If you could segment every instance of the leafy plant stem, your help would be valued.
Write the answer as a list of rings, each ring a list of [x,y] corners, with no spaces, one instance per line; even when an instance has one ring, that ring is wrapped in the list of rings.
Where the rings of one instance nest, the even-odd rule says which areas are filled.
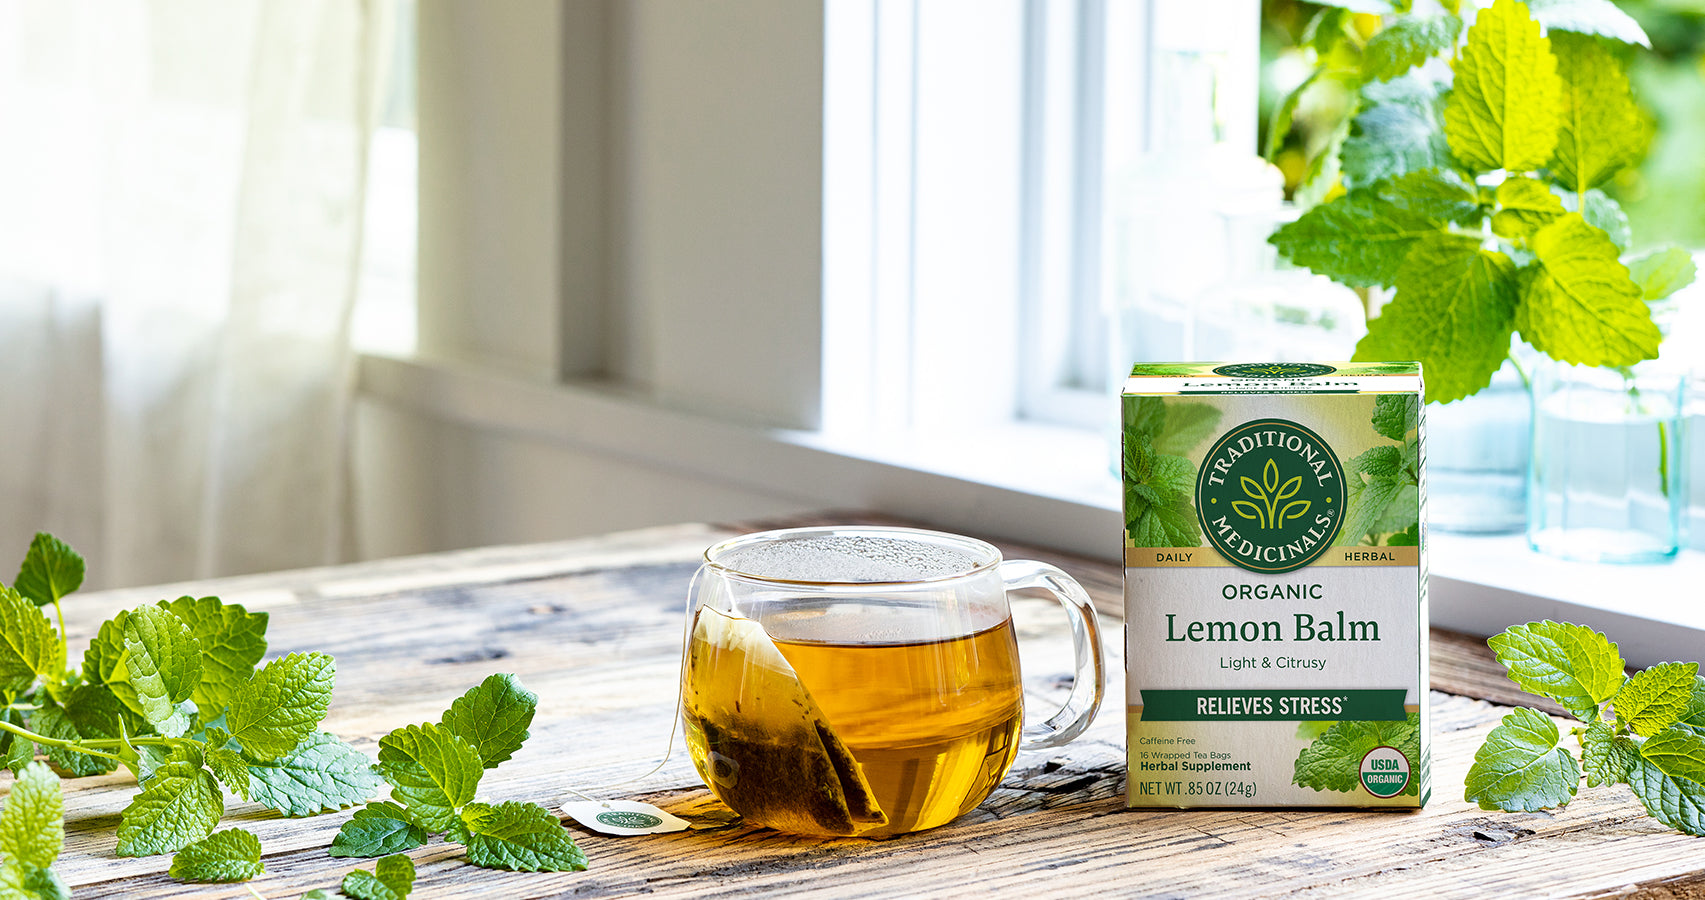
[[[1325,68],[1317,68],[1287,96],[1273,114],[1271,119],[1267,137],[1266,145],[1263,149],[1263,158],[1270,163],[1274,162],[1285,137],[1290,130],[1290,120],[1302,96],[1312,84],[1324,74]]]
[[[0,719],[0,730],[8,731],[20,737],[38,744],[59,747],[92,756],[105,758],[124,763],[129,762],[122,756],[91,748],[84,743],[51,738],[35,733]]]
[[[79,747],[117,747],[143,745],[149,745],[170,747],[188,742],[186,739],[144,735],[125,738],[105,738],[87,739],[79,743]]]
[[[1667,435],[1667,422],[1660,419],[1657,423],[1658,433],[1658,448],[1659,454],[1658,469],[1660,492],[1663,497],[1668,498],[1670,493],[1669,460],[1669,451]]]
[[[252,885],[245,884],[244,887],[251,895],[259,900],[268,900],[264,896],[257,891]]]
[[[58,624],[58,636],[62,651],[61,658],[68,658],[69,651],[66,634],[66,630],[61,603],[56,592],[53,597],[53,602]]]
[[[1524,390],[1531,390],[1531,380],[1529,375],[1519,360],[1515,355],[1511,354],[1507,358],[1510,363],[1517,373],[1522,382]]]

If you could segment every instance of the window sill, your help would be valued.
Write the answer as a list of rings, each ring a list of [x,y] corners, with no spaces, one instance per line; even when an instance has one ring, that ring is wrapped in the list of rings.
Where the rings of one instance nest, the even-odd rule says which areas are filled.
[[[603,384],[540,384],[458,364],[365,354],[360,357],[359,393],[364,397],[466,425],[605,454],[705,480],[796,500],[815,507],[876,509],[950,530],[970,531],[1109,560],[1119,557],[1120,495],[1107,438],[1091,431],[1057,426],[1016,424],[938,438],[925,435],[843,435],[739,425],[675,409]],[[1705,582],[1705,554],[1688,550],[1668,566],[1609,566],[1565,562],[1533,553],[1520,536],[1477,537],[1429,532],[1432,622],[1435,626],[1477,634],[1493,634],[1510,624],[1540,618],[1573,621],[1600,629],[1619,643],[1626,661],[1641,666],[1666,659],[1695,659],[1705,642],[1705,609],[1676,596],[1679,586]]]

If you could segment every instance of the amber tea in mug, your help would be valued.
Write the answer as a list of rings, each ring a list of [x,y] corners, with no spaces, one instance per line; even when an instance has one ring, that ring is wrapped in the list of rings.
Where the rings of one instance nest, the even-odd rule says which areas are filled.
[[[893,528],[817,528],[771,532],[740,538],[712,548],[695,582],[683,679],[683,717],[693,762],[717,796],[750,822],[806,835],[879,837],[940,826],[977,806],[999,785],[1025,738],[1040,747],[1066,742],[1086,727],[1100,699],[1101,659],[1093,610],[1077,585],[1057,569],[1034,562],[1003,562],[992,545],[953,535]],[[1071,615],[1079,665],[1073,695],[1059,715],[1027,732],[1023,727],[1023,683],[1006,591],[1031,586],[1052,590]]]

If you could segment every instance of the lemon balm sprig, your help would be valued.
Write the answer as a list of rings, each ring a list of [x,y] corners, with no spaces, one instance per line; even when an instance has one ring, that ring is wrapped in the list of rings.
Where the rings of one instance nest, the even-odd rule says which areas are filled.
[[[390,780],[399,803],[369,804],[340,835],[331,855],[370,856],[410,849],[440,831],[467,845],[469,861],[478,866],[529,871],[584,869],[586,860],[556,816],[535,803],[473,803],[478,776],[520,749],[538,699],[510,675],[494,675],[453,703],[440,723],[399,729],[382,740],[378,763],[320,727],[330,705],[337,670],[334,658],[324,653],[293,653],[265,662],[268,615],[211,597],[185,597],[127,609],[101,624],[75,668],[70,665],[60,601],[84,582],[85,561],[67,544],[45,533],[37,534],[11,587],[0,585],[0,766],[18,773],[7,810],[0,817],[0,898],[42,900],[68,896],[50,867],[60,842],[33,844],[35,834],[63,834],[57,771],[71,777],[110,773],[123,765],[141,788],[119,818],[116,852],[120,857],[175,853],[169,875],[185,882],[247,881],[264,871],[259,839],[240,828],[215,832],[231,794],[289,816],[307,816],[367,802]],[[404,897],[414,874],[406,855],[382,860],[377,873],[353,872],[341,889],[350,896]],[[406,846],[382,847],[371,826],[388,827],[401,820]],[[451,773],[431,750],[459,750],[462,767]],[[441,788],[452,781],[467,788],[447,796]],[[42,612],[49,603],[57,609],[54,621]],[[428,731],[433,747],[413,740]]]
[[[1700,677],[1698,663],[1663,662],[1628,677],[1618,647],[1601,633],[1581,625],[1543,621],[1513,626],[1488,641],[1512,679],[1526,691],[1553,699],[1583,724],[1570,730],[1580,747],[1579,757],[1562,745],[1562,733],[1550,716],[1531,708],[1517,708],[1490,732],[1466,778],[1464,798],[1486,810],[1533,811],[1564,806],[1576,795],[1583,772],[1589,787],[1626,784],[1650,815],[1671,828],[1690,835],[1705,836],[1705,677]]]

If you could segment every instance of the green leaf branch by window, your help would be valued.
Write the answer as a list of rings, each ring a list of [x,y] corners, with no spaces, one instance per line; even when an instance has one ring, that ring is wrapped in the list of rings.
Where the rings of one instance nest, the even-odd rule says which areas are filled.
[[[1339,181],[1311,192],[1326,198],[1269,239],[1287,259],[1356,289],[1392,288],[1392,299],[1370,323],[1354,355],[1356,360],[1413,359],[1424,363],[1431,401],[1450,402],[1482,390],[1505,361],[1512,335],[1562,363],[1624,368],[1657,357],[1662,337],[1652,306],[1693,281],[1694,269],[1685,251],[1671,248],[1636,257],[1625,256],[1631,239],[1626,216],[1601,188],[1645,156],[1653,130],[1633,97],[1622,54],[1612,42],[1648,43],[1640,27],[1606,0],[1524,3],[1499,0],[1476,14],[1468,28],[1453,4],[1440,16],[1391,15],[1366,39],[1342,9],[1322,12],[1312,40],[1333,77],[1354,87],[1351,127],[1323,153],[1341,157]],[[1449,59],[1450,78],[1444,81],[1433,59]]]

